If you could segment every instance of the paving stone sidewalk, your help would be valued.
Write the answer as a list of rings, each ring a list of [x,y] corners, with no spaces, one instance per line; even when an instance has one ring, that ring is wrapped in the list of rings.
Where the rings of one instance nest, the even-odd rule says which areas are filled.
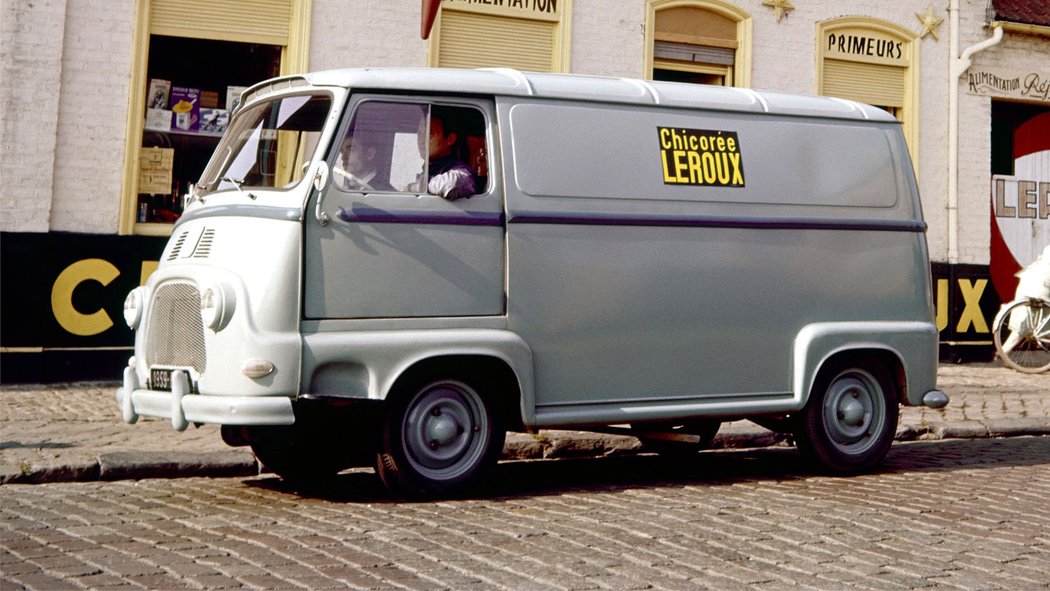
[[[240,476],[258,474],[259,467],[248,448],[229,448],[222,442],[217,425],[208,425],[176,433],[167,420],[143,418],[134,426],[121,421],[115,399],[116,383],[33,386],[5,386],[0,389],[0,484],[200,476]],[[1050,435],[1050,375],[1026,375],[992,364],[941,365],[938,386],[948,394],[952,403],[940,410],[912,407],[902,407],[897,440]],[[613,455],[639,452],[642,446],[634,437],[567,431],[544,430],[536,434],[509,433],[504,458],[523,459]],[[785,438],[744,420],[724,424],[715,441],[715,447],[746,447],[786,445]]]

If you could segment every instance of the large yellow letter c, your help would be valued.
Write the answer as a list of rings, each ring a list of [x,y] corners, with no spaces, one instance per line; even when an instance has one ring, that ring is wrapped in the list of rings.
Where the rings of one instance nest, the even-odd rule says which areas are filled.
[[[103,308],[89,314],[84,314],[75,309],[72,302],[73,293],[76,287],[85,281],[94,280],[106,286],[120,274],[118,269],[107,261],[100,259],[83,259],[72,264],[62,271],[56,279],[51,294],[51,304],[53,313],[60,326],[70,333],[80,336],[90,336],[102,333],[112,326],[113,322]]]

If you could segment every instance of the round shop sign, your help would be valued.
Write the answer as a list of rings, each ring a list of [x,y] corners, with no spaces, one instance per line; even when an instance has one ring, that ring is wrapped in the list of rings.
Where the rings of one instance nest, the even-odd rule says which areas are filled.
[[[1014,175],[993,175],[991,184],[992,212],[990,271],[994,285],[1002,301],[1008,301],[1014,298],[1017,282],[1016,273],[1034,261],[1050,243],[1050,110],[1028,120],[1016,129],[1014,135]]]

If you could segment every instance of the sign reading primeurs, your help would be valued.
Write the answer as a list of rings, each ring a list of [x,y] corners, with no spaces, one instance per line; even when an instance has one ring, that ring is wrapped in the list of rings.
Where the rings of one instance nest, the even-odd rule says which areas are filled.
[[[744,187],[744,173],[742,165],[742,157],[737,133],[729,131],[658,127],[658,131],[664,184],[673,184],[732,187]]]

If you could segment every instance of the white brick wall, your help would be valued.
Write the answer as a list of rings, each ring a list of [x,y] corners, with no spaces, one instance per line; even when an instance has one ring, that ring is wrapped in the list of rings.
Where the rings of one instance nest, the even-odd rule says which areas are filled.
[[[134,10],[134,0],[69,0],[66,13],[65,38],[62,65],[62,90],[59,109],[51,230],[95,233],[117,233],[129,90]]]
[[[311,70],[374,66],[427,66],[427,42],[420,38],[420,1],[414,0],[313,0],[313,6],[309,61]]]
[[[0,227],[5,231],[69,231],[115,233],[117,229],[135,0],[4,0],[1,43],[3,142],[0,152]],[[810,94],[815,92],[816,23],[841,16],[871,16],[919,33],[920,25],[915,15],[927,6],[910,0],[806,0],[777,23],[773,9],[756,0],[737,0],[734,4],[752,15],[752,84],[755,88]],[[362,66],[425,66],[429,45],[419,37],[419,0],[313,0],[309,66],[312,70]],[[934,4],[934,15],[944,19],[937,41],[931,35],[917,42],[920,70],[918,172],[933,260],[947,261],[948,87],[949,20],[945,3]],[[570,64],[574,73],[643,77],[645,0],[572,0]],[[990,99],[967,94],[964,87],[960,93],[960,263],[988,263]],[[1048,39],[1010,32],[999,46],[976,55],[976,64],[1046,70]],[[961,48],[989,37],[985,24],[987,0],[960,0]]]
[[[573,0],[572,8],[570,69],[574,73],[615,76],[642,77],[644,65],[644,32],[645,0],[626,0],[618,2],[609,2],[605,0]]]
[[[56,139],[56,124],[59,108],[63,31],[66,9],[66,0],[13,0],[4,2],[0,10],[0,151],[0,231],[45,232],[49,229],[53,178],[52,173]]]

